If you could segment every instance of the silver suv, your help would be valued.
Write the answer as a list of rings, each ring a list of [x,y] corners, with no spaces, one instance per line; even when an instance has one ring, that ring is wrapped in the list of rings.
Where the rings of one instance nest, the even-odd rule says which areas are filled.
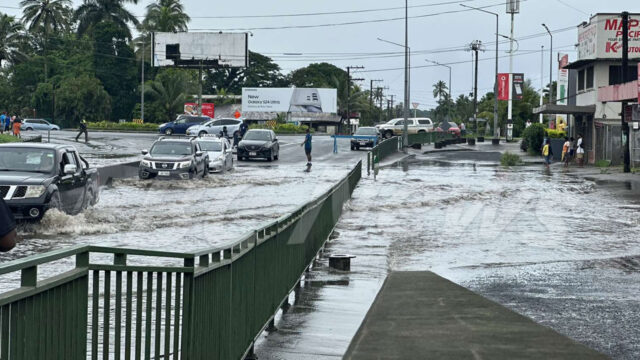
[[[395,135],[401,135],[404,130],[404,118],[397,118],[391,120],[384,124],[378,125],[376,127],[382,136],[386,138],[389,138]],[[432,120],[429,118],[408,118],[408,133],[411,134],[427,132],[432,131],[434,127]]]

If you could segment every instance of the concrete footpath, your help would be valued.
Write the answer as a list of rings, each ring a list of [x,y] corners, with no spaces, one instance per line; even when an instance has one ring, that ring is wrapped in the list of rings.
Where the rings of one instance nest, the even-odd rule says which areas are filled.
[[[607,359],[607,357],[558,333],[431,272],[391,272],[388,277],[348,349],[343,359],[507,359]]]

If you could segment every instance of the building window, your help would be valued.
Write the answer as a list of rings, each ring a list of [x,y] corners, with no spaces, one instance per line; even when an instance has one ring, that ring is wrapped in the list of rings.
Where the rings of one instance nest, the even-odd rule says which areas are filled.
[[[594,86],[594,67],[592,66],[586,69],[586,89],[592,89]]]
[[[578,71],[578,91],[581,91],[585,89],[585,74],[586,70],[584,69]]]
[[[615,85],[624,83],[636,80],[638,75],[636,67],[630,66],[627,73],[627,77],[626,81],[622,81],[622,66],[610,65],[609,68],[609,85]]]

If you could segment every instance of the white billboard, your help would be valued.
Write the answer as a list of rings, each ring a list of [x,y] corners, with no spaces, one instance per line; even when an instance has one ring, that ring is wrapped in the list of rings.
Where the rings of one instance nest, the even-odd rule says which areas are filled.
[[[170,66],[193,67],[235,67],[240,68],[248,66],[248,33],[218,33],[198,32],[194,33],[184,32],[173,33],[157,32],[152,34],[152,52],[153,66],[158,67]]]
[[[620,14],[596,14],[591,18],[589,23],[585,22],[578,27],[578,60],[589,59],[602,59],[613,58],[617,59],[621,58],[622,48],[622,20]],[[640,58],[640,14],[630,14],[629,19],[628,46],[630,59]]]
[[[337,113],[337,90],[325,88],[301,88],[292,87],[288,88],[242,88],[242,108],[243,112],[281,112],[304,113]]]

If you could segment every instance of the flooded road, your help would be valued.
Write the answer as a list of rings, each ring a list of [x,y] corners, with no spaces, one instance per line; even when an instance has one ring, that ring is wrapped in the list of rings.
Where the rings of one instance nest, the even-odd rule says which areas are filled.
[[[327,253],[355,254],[350,274],[329,270],[324,257],[309,274],[295,306],[276,325],[281,329],[262,338],[256,350],[262,359],[340,359],[388,272],[395,270],[431,270],[616,359],[636,359],[640,358],[640,277],[640,193],[630,190],[622,184],[599,185],[556,169],[546,173],[541,166],[506,169],[495,165],[498,155],[474,154],[461,152],[418,156],[399,165],[381,170],[377,180],[363,178],[336,229],[333,240],[327,247]]]

